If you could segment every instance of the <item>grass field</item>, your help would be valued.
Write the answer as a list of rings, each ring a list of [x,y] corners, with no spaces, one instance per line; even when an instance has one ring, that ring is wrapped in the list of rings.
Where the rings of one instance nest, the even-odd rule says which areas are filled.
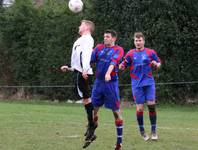
[[[55,103],[21,102],[0,102],[0,150],[81,150],[83,143],[83,134],[85,130],[86,121],[84,109],[81,104],[69,104],[63,103],[61,104]],[[198,106],[163,106],[159,105],[158,108],[158,131],[160,139],[156,142],[150,141],[146,142],[141,139],[138,133],[135,116],[135,107],[127,108],[123,108],[124,127],[123,144],[123,150],[198,150]],[[109,110],[102,108],[99,114],[99,126],[96,131],[98,138],[86,150],[112,150],[115,143],[115,127],[112,113]],[[146,112],[145,114],[145,123],[146,129],[149,134],[149,121]]]

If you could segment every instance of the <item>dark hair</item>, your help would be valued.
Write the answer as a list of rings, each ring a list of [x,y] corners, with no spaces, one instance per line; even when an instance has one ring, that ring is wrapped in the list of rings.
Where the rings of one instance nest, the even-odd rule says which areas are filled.
[[[112,37],[117,38],[117,32],[114,30],[109,29],[107,30],[103,33],[107,33],[111,34]]]

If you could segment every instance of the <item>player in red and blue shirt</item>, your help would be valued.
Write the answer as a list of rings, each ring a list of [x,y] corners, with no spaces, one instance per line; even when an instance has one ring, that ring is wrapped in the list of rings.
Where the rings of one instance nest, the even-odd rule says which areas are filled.
[[[95,63],[96,65],[96,77],[92,91],[92,97],[91,95],[92,102],[94,106],[94,119],[97,123],[98,118],[97,113],[100,107],[104,105],[106,108],[111,109],[114,115],[115,119],[115,123],[117,130],[117,140],[115,150],[119,150],[121,149],[122,141],[122,136],[123,122],[120,110],[120,100],[118,82],[118,76],[119,64],[122,60],[123,54],[124,56],[124,51],[122,47],[115,45],[115,43],[117,36],[116,32],[113,30],[107,30],[104,34],[104,44],[98,44],[95,48],[92,53],[91,59],[91,63]]]
[[[144,104],[146,102],[148,106],[150,120],[151,126],[151,139],[155,140],[159,139],[158,138],[156,131],[156,124],[157,116],[156,118],[155,99],[155,82],[154,78],[152,74],[152,68],[159,69],[161,64],[160,59],[157,55],[157,54],[154,50],[147,48],[144,47],[145,41],[144,35],[140,32],[136,32],[134,35],[134,43],[136,48],[131,50],[126,54],[122,63],[120,66],[121,69],[126,69],[124,68],[130,67],[130,72],[132,88],[132,92],[136,106],[136,114],[137,120],[139,127],[140,133],[144,139],[145,141],[149,139],[149,137],[145,132],[143,120],[143,116]]]

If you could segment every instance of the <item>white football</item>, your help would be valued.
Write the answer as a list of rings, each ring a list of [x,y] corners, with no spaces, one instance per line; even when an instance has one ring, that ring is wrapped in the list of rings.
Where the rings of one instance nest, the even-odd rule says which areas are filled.
[[[83,6],[83,2],[80,0],[70,0],[68,4],[69,9],[73,12],[76,13],[80,12],[81,10],[82,12]]]

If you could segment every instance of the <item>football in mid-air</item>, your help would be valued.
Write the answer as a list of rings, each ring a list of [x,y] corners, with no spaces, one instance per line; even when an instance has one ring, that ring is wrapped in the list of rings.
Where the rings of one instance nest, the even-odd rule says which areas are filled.
[[[71,11],[75,13],[81,12],[83,8],[83,2],[80,0],[69,0],[68,6]]]

